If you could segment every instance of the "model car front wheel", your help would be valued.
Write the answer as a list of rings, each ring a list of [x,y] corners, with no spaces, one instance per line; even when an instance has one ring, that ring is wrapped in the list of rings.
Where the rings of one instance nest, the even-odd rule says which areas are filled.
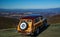
[[[48,25],[47,20],[45,20],[43,24],[46,28]]]

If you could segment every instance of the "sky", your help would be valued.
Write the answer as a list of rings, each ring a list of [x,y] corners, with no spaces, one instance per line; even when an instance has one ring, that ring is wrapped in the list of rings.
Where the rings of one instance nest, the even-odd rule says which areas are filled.
[[[0,8],[9,9],[42,9],[55,8],[60,8],[60,0],[0,0]]]

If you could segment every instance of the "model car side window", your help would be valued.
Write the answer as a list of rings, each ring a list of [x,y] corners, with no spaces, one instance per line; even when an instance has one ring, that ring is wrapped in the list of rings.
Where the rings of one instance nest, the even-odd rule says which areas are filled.
[[[39,22],[39,20],[40,22],[39,17],[35,19],[35,23]]]
[[[39,20],[42,20],[43,18],[44,17],[39,17]]]

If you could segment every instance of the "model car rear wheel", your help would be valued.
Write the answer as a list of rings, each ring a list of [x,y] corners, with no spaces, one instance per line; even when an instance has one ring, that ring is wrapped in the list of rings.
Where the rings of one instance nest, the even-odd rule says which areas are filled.
[[[38,28],[37,28],[34,34],[34,35],[38,35],[40,31],[40,27]]]
[[[39,27],[36,32],[38,35],[39,31]]]

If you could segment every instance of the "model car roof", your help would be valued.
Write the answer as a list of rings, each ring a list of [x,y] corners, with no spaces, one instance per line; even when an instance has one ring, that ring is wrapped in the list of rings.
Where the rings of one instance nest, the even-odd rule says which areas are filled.
[[[21,18],[24,19],[34,19],[38,17],[42,17],[42,15],[38,14],[30,14],[27,16]]]

